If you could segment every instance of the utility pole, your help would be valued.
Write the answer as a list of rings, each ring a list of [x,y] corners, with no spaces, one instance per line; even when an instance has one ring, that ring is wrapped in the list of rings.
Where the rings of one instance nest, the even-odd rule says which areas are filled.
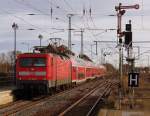
[[[38,37],[40,40],[40,46],[41,48],[41,44],[43,37],[40,33]]]
[[[72,45],[71,38],[71,30],[72,32],[71,23],[71,19],[73,15],[74,17],[74,14],[69,14],[67,15],[69,19],[68,32],[68,47],[70,51],[71,49],[71,43]]]
[[[104,64],[104,57],[103,56],[104,50],[105,49],[101,48],[101,64]]]
[[[84,45],[83,40],[83,33],[84,31],[81,27],[81,32],[80,30],[81,34],[81,54],[83,54],[84,53],[83,46]]]
[[[119,49],[119,73],[120,71],[119,76],[120,85],[118,89],[119,91],[119,109],[121,109],[121,100],[123,96],[122,95],[122,90],[123,92],[122,87],[123,82],[122,79],[122,75],[123,77],[122,71],[122,67],[123,63],[122,65],[123,61],[122,62],[123,58],[122,55],[123,57],[123,52],[122,37],[124,36],[124,32],[122,30],[122,17],[125,13],[126,12],[125,9],[139,9],[139,5],[138,4],[129,6],[122,6],[121,2],[120,4],[119,2],[119,6],[116,6],[115,9],[117,12],[117,36],[119,40],[119,45],[118,43]]]
[[[98,50],[97,49],[98,45],[98,41],[94,41],[96,46],[96,55],[98,55]]]
[[[147,55],[148,59],[148,74],[149,72],[149,55]]]
[[[76,32],[80,32],[81,34],[80,33],[81,39],[81,49],[80,54],[82,55],[84,52],[84,44],[83,37],[84,29],[82,28],[81,27],[80,31],[74,31]]]
[[[91,44],[91,60],[93,57],[93,45],[95,44]]]
[[[14,22],[12,26],[12,27],[14,30],[14,82],[16,85],[16,32],[18,28],[18,25]]]

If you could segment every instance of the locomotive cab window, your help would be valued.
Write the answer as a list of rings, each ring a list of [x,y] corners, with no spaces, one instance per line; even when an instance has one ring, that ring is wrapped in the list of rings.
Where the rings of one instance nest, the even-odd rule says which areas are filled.
[[[32,58],[21,58],[19,61],[20,66],[23,67],[27,67],[32,66]]]
[[[44,58],[35,58],[34,61],[33,66],[46,66],[46,59]]]
[[[32,66],[35,67],[39,67],[46,66],[46,58],[21,58],[19,61],[20,66],[23,67],[28,67]]]

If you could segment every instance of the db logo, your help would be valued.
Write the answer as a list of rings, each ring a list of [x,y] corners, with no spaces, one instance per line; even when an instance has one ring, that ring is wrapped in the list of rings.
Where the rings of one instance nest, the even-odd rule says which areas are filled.
[[[31,67],[31,71],[34,71],[36,69],[32,68]]]

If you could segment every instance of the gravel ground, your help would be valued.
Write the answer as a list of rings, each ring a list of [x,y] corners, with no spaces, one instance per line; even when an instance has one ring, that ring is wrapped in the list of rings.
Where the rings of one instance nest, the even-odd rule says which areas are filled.
[[[33,106],[28,108],[29,109],[23,109],[25,110],[16,113],[15,116],[56,116],[67,107],[69,106],[75,101],[80,98],[91,90],[96,86],[100,84],[101,82],[102,84],[102,80],[101,80],[95,79],[97,80],[93,80],[83,84],[82,85],[72,89],[71,91],[62,93],[63,94],[56,95],[56,97],[54,97],[45,101],[39,103]]]

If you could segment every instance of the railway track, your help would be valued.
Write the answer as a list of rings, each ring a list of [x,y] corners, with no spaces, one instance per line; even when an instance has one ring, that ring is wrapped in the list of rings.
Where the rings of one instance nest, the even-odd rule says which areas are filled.
[[[67,94],[73,91],[73,89],[76,89],[74,88],[72,89],[68,89],[68,90],[60,92],[50,96],[42,97],[41,99],[39,98],[38,100],[28,101],[19,101],[10,105],[7,106],[7,107],[0,109],[0,115],[9,116],[9,115],[14,116],[19,112],[21,112],[29,109],[33,107],[37,104],[39,104],[43,102],[45,102],[56,97],[57,96],[58,96],[64,93],[65,94]],[[98,86],[98,81],[95,85],[95,87]]]
[[[96,112],[97,106],[103,98],[104,97],[110,93],[112,84],[111,82],[106,82],[104,83],[103,83],[95,88],[91,91],[85,95],[80,99],[73,104],[69,107],[59,114],[59,116],[78,116],[76,115],[85,116],[91,116]]]
[[[71,91],[70,89],[62,92],[60,92],[58,93],[50,96],[40,97],[42,98],[37,98],[31,101],[27,100],[27,101],[22,100],[16,101],[16,102],[11,104],[4,108],[0,110],[0,116],[1,116],[1,114],[5,116],[9,116],[10,115],[14,116],[16,113],[21,111],[26,110],[39,103],[43,102],[52,98],[56,96],[58,96],[62,94],[63,93],[67,93]]]

